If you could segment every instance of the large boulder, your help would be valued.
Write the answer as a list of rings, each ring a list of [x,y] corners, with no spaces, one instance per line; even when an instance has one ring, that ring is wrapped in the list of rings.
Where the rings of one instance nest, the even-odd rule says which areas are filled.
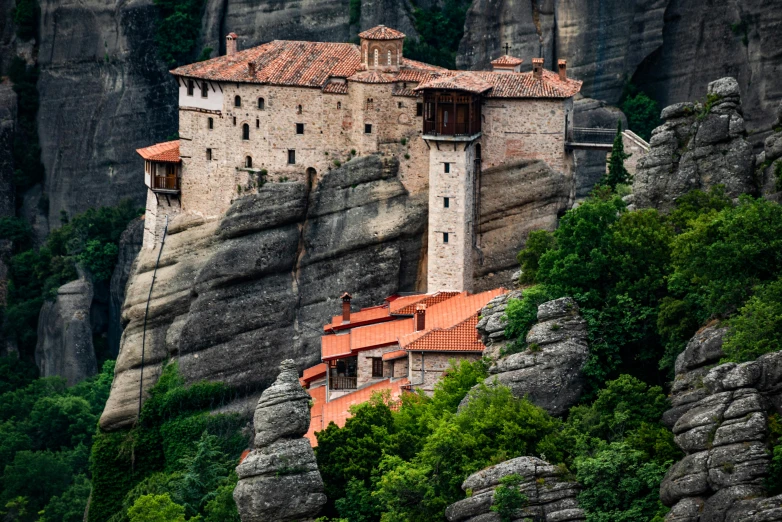
[[[727,196],[734,198],[744,194],[757,193],[759,188],[754,175],[754,156],[751,144],[747,140],[738,82],[733,78],[727,77],[712,82],[708,85],[706,101],[701,103],[679,103],[665,108],[660,115],[665,123],[653,131],[650,143],[650,152],[639,161],[633,186],[636,207],[641,208],[653,207],[663,210],[670,210],[678,198],[695,189],[707,190],[715,185],[724,185]]]
[[[537,522],[549,522],[580,521],[586,520],[584,511],[579,508],[577,498],[580,488],[578,484],[562,477],[561,470],[545,461],[538,458],[525,456],[512,459],[484,469],[469,476],[460,487],[470,496],[446,507],[445,515],[449,522],[500,522],[499,514],[491,511],[495,490],[500,484],[503,478],[512,475],[520,476],[519,491],[525,495],[528,501],[527,505],[517,514],[517,518]]]
[[[64,284],[58,289],[56,299],[44,303],[39,314],[35,360],[42,377],[55,376],[65,377],[69,385],[73,385],[84,379],[97,373],[97,363],[93,345],[93,336],[90,318],[90,313],[93,297],[93,284],[84,278]]]
[[[489,369],[490,376],[484,381],[488,385],[500,384],[507,386],[516,397],[525,397],[538,406],[557,416],[561,415],[578,402],[584,386],[582,371],[589,353],[585,320],[581,317],[578,306],[573,299],[566,297],[544,303],[539,306],[537,316],[538,321],[530,330],[526,338],[526,347],[523,351],[509,355],[502,354],[511,341],[504,338],[504,312],[506,304],[496,300],[489,303],[482,311],[483,316],[478,325],[479,332],[490,341],[489,355],[497,358]],[[489,307],[496,304],[496,308]],[[469,400],[469,393],[465,400]]]
[[[319,473],[313,450],[308,440],[304,437],[310,425],[309,396],[299,382],[296,362],[289,359],[280,363],[280,372],[275,382],[263,392],[256,407],[254,419],[255,437],[255,447],[236,469],[239,480],[233,494],[242,522],[276,522],[297,521],[314,517],[326,502],[323,483]]]

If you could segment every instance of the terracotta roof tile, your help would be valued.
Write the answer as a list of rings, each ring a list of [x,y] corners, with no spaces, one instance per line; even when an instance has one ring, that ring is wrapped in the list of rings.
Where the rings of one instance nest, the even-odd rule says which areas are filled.
[[[490,62],[493,65],[497,65],[516,66],[521,64],[524,60],[508,55],[504,55]]]
[[[351,352],[396,343],[400,336],[406,335],[414,331],[414,318],[410,318],[355,328],[350,331],[350,346]]]
[[[136,152],[146,160],[161,162],[165,162],[176,163],[180,162],[180,141],[178,140],[160,143],[144,148],[137,149]]]
[[[350,334],[333,335],[325,335],[321,337],[321,345],[322,359],[334,358],[340,356],[345,356],[350,355]]]
[[[406,296],[404,301],[398,300],[390,304],[391,313],[403,315],[412,315],[415,311],[415,306],[418,304],[424,304],[429,307],[461,294],[458,292],[438,292],[433,294],[422,294],[415,296]],[[414,298],[412,299],[406,300],[409,298]]]
[[[327,363],[321,363],[312,367],[305,369],[301,378],[300,381],[308,382],[321,376],[325,375],[327,371]]]
[[[406,88],[404,89],[398,89],[392,92],[392,96],[415,97],[420,97],[422,94],[410,88]]]
[[[343,323],[342,319],[342,315],[333,316],[331,322],[324,326],[324,330],[341,330],[353,328],[386,320],[390,320],[394,319],[390,316],[388,305],[365,308],[355,312],[351,312],[350,323]]]
[[[323,87],[323,92],[327,93],[336,94],[347,94],[348,90],[348,86],[346,82],[329,82]]]
[[[348,80],[359,83],[380,84],[393,83],[397,81],[396,75],[389,73],[385,73],[374,70],[369,71],[362,71],[352,75],[348,79]]]
[[[394,351],[388,352],[382,355],[382,361],[388,361],[402,358],[407,357],[407,350],[396,350]]]
[[[210,80],[311,87],[322,87],[330,77],[347,77],[353,75],[361,67],[361,58],[359,48],[353,44],[275,40],[263,45],[228,55],[179,67],[170,72],[175,75]],[[255,74],[251,76],[247,63],[255,63]]]
[[[438,66],[433,65],[403,57],[402,60],[402,67],[405,68],[406,67],[414,69],[423,69],[431,71],[448,71],[448,69]]]
[[[479,94],[483,93],[493,88],[493,85],[485,81],[479,76],[471,72],[464,72],[451,76],[445,76],[437,78],[433,78],[419,85],[415,90],[431,89],[450,90],[459,90]]]
[[[392,400],[397,400],[403,391],[403,386],[409,384],[408,379],[404,378],[394,381],[384,380],[338,398],[329,402],[325,402],[325,386],[309,390],[310,395],[314,401],[311,410],[311,419],[310,428],[306,436],[310,441],[313,447],[317,446],[317,440],[315,433],[324,429],[332,422],[342,428],[345,424],[346,420],[350,417],[349,408],[354,405],[363,403],[369,400],[373,393],[389,390]]]
[[[401,32],[383,25],[379,25],[375,27],[360,33],[358,36],[363,39],[376,40],[393,40],[405,38],[405,34]]]
[[[427,331],[405,347],[405,351],[433,351],[472,352],[482,352],[485,348],[476,329],[479,313],[475,312],[472,316],[456,325],[449,328],[437,328]]]
[[[472,73],[479,76],[495,87],[485,95],[489,98],[570,98],[579,92],[582,85],[581,81],[570,79],[562,81],[557,73],[544,69],[542,80],[535,79],[532,72],[520,73],[509,73],[478,71]]]

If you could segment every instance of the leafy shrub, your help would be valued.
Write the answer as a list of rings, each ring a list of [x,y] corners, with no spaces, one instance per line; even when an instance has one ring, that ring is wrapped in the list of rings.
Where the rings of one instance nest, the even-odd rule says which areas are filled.
[[[730,321],[730,328],[723,345],[726,361],[741,362],[751,361],[763,354],[782,350],[782,279],[777,280],[759,287],[756,292]]]
[[[181,65],[192,59],[196,44],[200,33],[201,23],[201,14],[204,4],[203,0],[153,0],[160,13],[156,34],[156,42],[161,59],[170,67]]]
[[[414,25],[419,35],[419,39],[407,38],[404,43],[404,55],[409,58],[452,69],[456,68],[455,58],[458,47],[464,33],[466,14],[471,2],[467,0],[446,0],[441,4],[434,4],[428,7],[414,7],[413,11]]]
[[[128,511],[129,518],[130,522],[185,522],[185,511],[184,507],[173,502],[168,494],[162,495],[147,495],[140,497]]]
[[[646,93],[637,90],[635,86],[631,84],[627,86],[624,98],[620,105],[621,109],[627,118],[628,122],[628,128],[647,141],[651,138],[651,134],[654,129],[661,124],[660,115],[661,110],[657,102],[650,98]]]
[[[527,497],[518,489],[522,481],[522,477],[516,474],[511,474],[500,479],[500,485],[494,490],[493,504],[490,510],[499,513],[501,522],[511,522],[517,518],[518,511],[527,505],[528,501]]]
[[[539,266],[540,257],[549,250],[555,247],[556,243],[553,233],[543,230],[530,231],[524,248],[517,254],[517,260],[521,267],[521,275],[519,282],[523,284],[529,284],[534,283]]]

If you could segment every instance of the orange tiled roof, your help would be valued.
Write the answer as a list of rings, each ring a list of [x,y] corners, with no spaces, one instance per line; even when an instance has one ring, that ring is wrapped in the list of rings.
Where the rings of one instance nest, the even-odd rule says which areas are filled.
[[[398,80],[395,75],[374,70],[368,71],[361,71],[354,74],[347,79],[359,83],[378,84],[394,83]]]
[[[388,352],[382,355],[382,361],[388,361],[402,358],[407,356],[407,350],[397,350],[396,351]]]
[[[541,80],[535,79],[532,72],[522,73],[501,73],[482,71],[475,71],[471,73],[479,76],[487,82],[493,85],[493,89],[485,96],[489,98],[570,98],[579,92],[582,85],[581,81],[570,79],[562,81],[557,73],[544,69]]]
[[[376,40],[392,40],[405,38],[405,34],[401,32],[383,25],[379,25],[361,33],[358,36],[363,39]]]
[[[348,86],[346,82],[343,83],[339,82],[329,82],[323,87],[323,92],[327,93],[336,94],[347,94],[348,90]]]
[[[311,419],[310,428],[306,436],[310,441],[313,447],[317,446],[317,441],[315,433],[324,429],[332,422],[342,428],[345,424],[346,420],[350,417],[349,408],[354,405],[363,403],[369,400],[373,393],[390,389],[391,400],[396,400],[401,395],[403,387],[409,383],[406,377],[392,382],[388,379],[384,380],[338,398],[329,402],[325,402],[325,386],[308,390],[313,400],[313,406],[311,410]]]
[[[452,76],[444,76],[437,78],[433,78],[419,85],[415,90],[431,89],[450,90],[460,90],[480,94],[492,89],[492,85],[484,80],[479,76],[471,72],[463,72]]]
[[[434,294],[422,294],[414,296],[406,296],[393,301],[390,305],[391,313],[403,315],[412,315],[415,311],[416,304],[424,304],[429,307],[446,300],[459,295],[459,292],[438,292]]]
[[[361,55],[358,47],[354,44],[275,40],[266,44],[238,52],[232,55],[221,56],[205,61],[182,66],[171,71],[173,75],[214,80],[310,87],[322,87],[330,77],[347,77],[353,75],[361,67]],[[255,74],[251,75],[247,62],[255,63]]]
[[[364,349],[396,343],[400,336],[406,335],[414,331],[414,318],[398,320],[356,328],[350,331],[350,347],[352,352]]]
[[[327,364],[323,363],[320,363],[312,367],[305,369],[301,378],[300,377],[300,382],[304,384],[310,381],[326,374],[327,370]]]
[[[137,149],[136,152],[146,160],[152,161],[176,163],[180,162],[180,141],[178,140],[160,143],[144,148]]]
[[[342,335],[325,335],[321,337],[321,345],[322,359],[324,360],[337,357],[350,355],[351,351],[350,346],[350,334],[344,334]]]
[[[504,55],[490,62],[493,65],[497,65],[516,66],[521,64],[524,60],[508,55]]]
[[[343,329],[352,328],[367,323],[393,319],[390,315],[388,305],[382,305],[380,306],[365,308],[355,312],[351,312],[350,323],[342,323],[342,315],[333,316],[331,322],[324,326],[324,330]]]
[[[477,326],[479,313],[477,312],[472,316],[458,324],[449,328],[437,328],[427,331],[416,339],[407,344],[404,351],[435,351],[472,352],[482,352],[485,348],[475,328]],[[385,360],[385,354],[382,359]]]

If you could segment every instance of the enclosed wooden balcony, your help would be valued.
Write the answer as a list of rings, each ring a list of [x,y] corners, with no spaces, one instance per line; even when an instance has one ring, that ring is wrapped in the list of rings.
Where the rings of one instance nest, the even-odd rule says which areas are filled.
[[[480,96],[453,92],[427,92],[424,97],[424,124],[423,135],[434,137],[470,137],[481,133],[481,103]]]
[[[179,152],[179,140],[162,143],[136,150],[144,159],[145,184],[154,192],[168,194],[179,194],[180,190],[181,164],[181,158]]]

